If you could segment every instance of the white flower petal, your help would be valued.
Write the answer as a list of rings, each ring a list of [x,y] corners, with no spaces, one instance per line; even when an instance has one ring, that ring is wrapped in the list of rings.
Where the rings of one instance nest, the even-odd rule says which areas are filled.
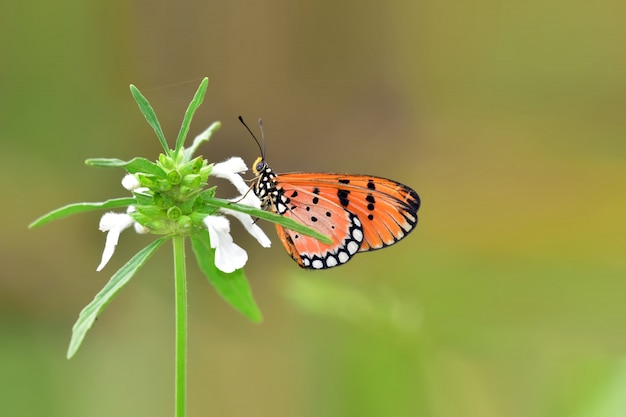
[[[109,212],[104,214],[101,218],[99,225],[99,229],[104,232],[117,228],[123,230],[129,227],[133,224],[134,220],[130,215],[123,213],[119,213]]]
[[[242,224],[248,232],[251,235],[258,241],[261,246],[268,248],[271,246],[271,241],[261,228],[254,222],[251,216],[241,212],[229,209],[220,209],[220,212],[230,215],[238,219]]]
[[[236,217],[243,225],[246,229],[263,247],[268,248],[271,246],[271,241],[261,228],[257,225],[250,215],[237,211],[229,209],[220,209],[220,212]],[[259,209],[261,208],[261,203],[258,197],[253,192],[247,192],[242,198],[229,200],[231,201],[250,206]]]
[[[111,258],[114,253],[116,245],[117,245],[121,232],[135,223],[134,219],[130,215],[122,213],[105,213],[100,220],[99,229],[104,232],[108,232],[100,264],[97,268],[97,271],[101,271]]]
[[[135,175],[131,174],[127,174],[122,180],[122,186],[126,189],[130,191],[136,190],[141,185],[138,179]]]
[[[139,234],[146,234],[150,232],[151,230],[151,229],[147,227],[142,225],[139,223],[136,222],[133,224],[135,232]]]
[[[234,199],[228,201],[234,202],[253,207],[254,208],[261,209],[261,201],[253,191],[249,189],[246,193],[243,193],[241,197]]]
[[[225,161],[218,163],[214,164],[211,175],[213,175],[224,178],[228,178],[224,175],[228,175],[234,173],[242,173],[248,170],[247,166],[241,157],[231,157]]]
[[[242,158],[238,157],[233,157],[223,162],[214,164],[210,175],[220,178],[226,179],[232,183],[237,189],[240,194],[244,195],[248,192],[250,188],[243,178],[237,174],[247,171],[248,168]]]
[[[204,218],[203,222],[207,227],[209,234],[210,240],[210,244],[211,248],[216,248],[218,244],[219,240],[219,236],[224,234],[229,235],[230,229],[230,225],[228,219],[222,216],[215,216],[209,215]]]
[[[215,256],[215,264],[217,268],[226,273],[231,273],[238,269],[243,268],[248,259],[247,251],[235,244],[230,233],[230,223],[224,216],[214,216],[210,215],[205,217],[203,221],[207,227],[210,238],[210,246],[216,249]]]
[[[100,263],[96,270],[98,272],[102,270],[113,256],[119,237],[121,231],[114,229],[107,234],[105,246]]]
[[[215,264],[217,268],[226,273],[231,273],[244,267],[248,259],[248,254],[244,249],[231,241],[230,244],[220,243],[216,249],[215,258]]]

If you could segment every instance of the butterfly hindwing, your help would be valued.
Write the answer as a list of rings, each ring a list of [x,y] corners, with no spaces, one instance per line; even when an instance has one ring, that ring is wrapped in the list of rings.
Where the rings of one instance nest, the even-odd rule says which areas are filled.
[[[345,263],[359,250],[364,237],[362,224],[358,217],[346,210],[339,204],[321,195],[321,190],[316,187],[300,187],[296,189],[292,188],[287,184],[277,185],[278,193],[277,203],[278,213],[310,227],[328,236],[333,240],[333,244],[325,244],[313,238],[276,225],[278,234],[283,244],[291,256],[302,268],[321,269],[329,268]]]

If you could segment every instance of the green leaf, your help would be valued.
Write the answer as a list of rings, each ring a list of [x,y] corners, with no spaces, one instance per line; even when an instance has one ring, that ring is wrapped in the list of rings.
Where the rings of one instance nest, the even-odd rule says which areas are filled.
[[[208,83],[208,79],[209,78],[205,77],[200,84],[192,100],[189,105],[187,110],[185,114],[183,122],[177,138],[175,150],[175,155],[177,155],[183,147],[184,141],[188,133],[193,116],[198,107],[202,104],[207,89]]]
[[[262,322],[262,315],[254,299],[248,282],[242,269],[237,270],[232,273],[225,273],[219,270],[215,265],[214,261],[215,251],[210,246],[209,236],[208,231],[202,231],[191,236],[192,246],[194,252],[199,266],[210,282],[225,301],[253,322]]]
[[[72,335],[66,358],[70,359],[76,353],[85,337],[87,332],[92,326],[98,316],[119,292],[130,280],[139,269],[164,242],[171,237],[165,236],[156,240],[140,251],[115,273],[104,287],[95,297],[81,312],[78,319],[74,325],[72,331]]]
[[[210,125],[207,129],[196,137],[192,145],[184,150],[184,161],[190,161],[195,153],[198,147],[204,142],[208,142],[212,135],[216,131],[221,127],[221,122],[217,121]]]
[[[102,202],[87,202],[70,204],[47,213],[31,223],[28,227],[31,229],[50,222],[54,220],[66,217],[74,214],[96,210],[123,207],[135,204],[136,200],[131,197],[112,199]]]
[[[165,154],[169,155],[170,151],[166,140],[157,117],[153,109],[147,100],[135,86],[131,84],[130,87],[131,93],[138,105],[140,110],[143,114],[149,124],[155,132],[165,152]]]
[[[162,178],[166,178],[166,174],[162,168],[161,168],[153,162],[145,158],[137,157],[129,161],[125,161],[115,158],[91,158],[86,160],[85,164],[89,166],[100,167],[124,167],[129,173],[133,173],[141,172],[155,175]]]
[[[277,214],[254,208],[249,206],[231,202],[220,199],[203,197],[203,200],[206,204],[242,212],[250,215],[256,217],[276,223],[286,228],[314,238],[325,244],[332,244],[333,242],[331,238],[294,220]]]

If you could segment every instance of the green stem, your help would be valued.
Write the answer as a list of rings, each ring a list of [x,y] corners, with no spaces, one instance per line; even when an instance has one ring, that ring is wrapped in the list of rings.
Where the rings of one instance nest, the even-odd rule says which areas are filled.
[[[174,263],[175,273],[175,298],[176,320],[175,361],[175,417],[186,417],[186,381],[187,339],[187,300],[186,277],[185,250],[185,243],[184,236],[173,236]]]

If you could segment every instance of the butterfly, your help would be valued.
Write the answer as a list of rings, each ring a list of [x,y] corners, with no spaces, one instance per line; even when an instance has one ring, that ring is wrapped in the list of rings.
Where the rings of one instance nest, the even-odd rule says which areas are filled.
[[[405,237],[416,227],[418,219],[417,212],[420,206],[420,198],[414,190],[404,184],[385,178],[368,175],[310,172],[300,172],[276,174],[265,161],[265,152],[240,115],[239,119],[253,136],[261,151],[253,166],[254,180],[252,191],[261,201],[261,208],[294,220],[332,238],[332,244],[325,244],[312,237],[303,235],[276,224],[277,233],[289,255],[304,269],[325,269],[345,264],[357,253],[379,249],[392,245]],[[262,123],[259,119],[262,134]]]

